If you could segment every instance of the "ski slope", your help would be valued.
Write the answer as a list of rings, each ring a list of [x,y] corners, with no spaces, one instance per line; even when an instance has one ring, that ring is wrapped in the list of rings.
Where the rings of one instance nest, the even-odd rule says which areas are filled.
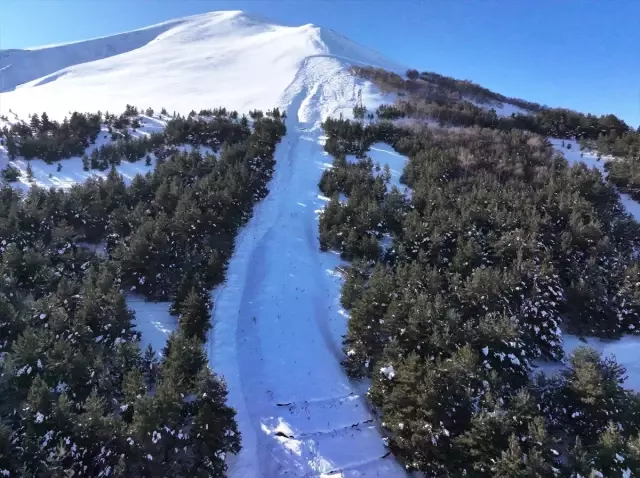
[[[230,405],[236,408],[243,449],[238,456],[228,458],[230,477],[315,477],[404,476],[404,470],[391,457],[365,399],[366,385],[351,382],[341,369],[341,339],[346,330],[346,314],[339,304],[341,279],[334,269],[341,263],[338,256],[318,250],[318,214],[327,199],[319,195],[318,181],[331,160],[324,154],[321,121],[329,115],[350,115],[360,93],[363,101],[371,110],[388,101],[372,85],[347,73],[351,64],[371,64],[403,73],[406,69],[332,31],[309,25],[297,27],[283,26],[238,12],[216,12],[177,20],[129,34],[33,50],[0,52],[0,114],[25,119],[29,113],[46,111],[51,118],[60,120],[71,111],[123,111],[127,104],[188,114],[192,110],[221,106],[244,112],[278,106],[286,110],[288,132],[276,152],[277,165],[267,198],[257,205],[253,217],[240,233],[224,284],[211,293],[214,299],[213,324],[207,344],[211,367],[227,380]],[[150,304],[131,298],[130,303],[137,313],[137,329],[143,333],[143,343],[162,344],[173,325],[166,311],[168,304]],[[34,169],[35,183],[66,187],[86,177],[72,160],[63,161],[63,171]],[[126,167],[147,169],[142,163]],[[403,159],[387,153],[396,163]]]

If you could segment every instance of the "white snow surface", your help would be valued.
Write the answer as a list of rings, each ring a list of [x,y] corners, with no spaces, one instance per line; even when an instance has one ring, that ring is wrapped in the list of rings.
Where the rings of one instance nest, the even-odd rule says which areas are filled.
[[[522,115],[532,114],[531,111],[522,108],[512,104],[504,102],[505,103],[501,103],[492,105],[496,110],[497,115],[503,117],[508,117],[514,114],[524,114]]]
[[[481,102],[476,100],[470,99],[469,101],[478,107],[487,110],[494,109],[499,117],[509,117],[513,114],[521,114],[525,115],[532,114],[532,112],[510,103],[504,102],[488,101],[490,102]]]
[[[398,71],[404,71],[402,67],[332,31],[309,24],[297,27],[284,26],[238,11],[222,11],[187,17],[133,32],[88,41],[31,50],[0,50],[0,92],[5,91],[0,101],[0,113],[10,110],[20,116],[46,111],[52,119],[61,119],[71,111],[124,111],[126,104],[155,108],[166,107],[169,112],[176,111],[186,114],[192,109],[222,106],[240,111],[273,108],[279,101],[282,94],[295,79],[302,65],[311,59],[318,58],[333,61],[338,58],[354,63],[375,65]]]
[[[135,313],[135,320],[136,330],[140,333],[141,339],[140,346],[143,351],[146,349],[147,345],[151,345],[157,354],[161,355],[163,349],[170,334],[177,326],[177,319],[169,314],[170,302],[152,302],[146,301],[143,297],[133,294],[126,295],[127,306]]]
[[[582,345],[587,345],[599,351],[605,356],[614,356],[617,362],[626,368],[627,375],[624,386],[640,392],[640,336],[624,336],[618,340],[602,340],[595,337],[586,337],[584,342],[577,337],[569,334],[563,334],[563,349],[567,355]],[[574,140],[565,140],[549,138],[555,150],[561,153],[572,164],[583,161],[587,166],[599,169],[605,176],[604,162],[613,158],[604,157],[598,162],[596,153],[581,150],[579,143]],[[640,205],[629,196],[625,194],[620,194],[625,209],[640,222]],[[562,364],[553,364],[545,363],[539,364],[541,369],[547,373],[553,373],[561,368]]]
[[[52,119],[61,119],[71,111],[123,111],[127,104],[188,114],[192,110],[221,106],[242,112],[279,106],[287,111],[287,134],[276,150],[277,165],[267,198],[258,204],[249,223],[240,232],[224,284],[211,293],[214,299],[213,326],[207,344],[212,369],[227,381],[230,405],[236,409],[243,449],[239,455],[227,457],[230,477],[404,476],[404,470],[390,456],[362,393],[366,386],[350,382],[340,364],[347,314],[339,305],[341,277],[335,270],[342,263],[337,255],[319,252],[318,213],[326,202],[317,189],[320,176],[331,160],[324,152],[321,121],[330,115],[350,116],[361,89],[363,102],[371,111],[386,100],[370,83],[354,77],[347,70],[353,64],[373,65],[403,73],[406,68],[331,31],[312,25],[288,27],[232,10],[188,17],[132,33],[80,43],[23,51],[1,52],[0,113],[24,119],[30,113],[46,111]],[[150,343],[160,351],[176,321],[168,315],[168,303],[152,304],[129,296],[128,305],[135,310],[144,345]],[[47,170],[40,174],[32,163],[38,182],[67,175],[64,186],[85,178],[64,160],[62,172]],[[144,161],[133,165],[145,170]]]

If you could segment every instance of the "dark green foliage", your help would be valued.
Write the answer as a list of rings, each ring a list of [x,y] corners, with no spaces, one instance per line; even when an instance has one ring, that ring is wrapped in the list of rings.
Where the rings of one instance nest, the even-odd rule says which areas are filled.
[[[6,180],[8,182],[14,182],[18,180],[18,179],[21,175],[20,170],[11,165],[7,165],[2,171],[2,179]]]
[[[534,112],[543,108],[541,105],[516,98],[512,98],[496,93],[468,80],[459,80],[431,72],[424,72],[420,73],[414,69],[409,69],[406,73],[408,80],[404,79],[398,74],[375,67],[361,67],[353,66],[352,71],[357,75],[372,81],[386,91],[406,93],[415,91],[419,89],[428,91],[430,96],[450,103],[465,97],[484,103],[491,101],[501,103],[506,102]]]
[[[90,159],[91,169],[96,169],[105,170],[114,165],[118,165],[124,160],[131,162],[137,161],[143,158],[149,152],[164,147],[165,143],[165,136],[161,133],[154,133],[147,136],[146,135],[136,139],[120,139],[95,149],[91,152]]]
[[[248,219],[255,203],[265,196],[273,168],[275,147],[285,132],[284,124],[272,113],[255,121],[252,129],[223,114],[211,130],[219,143],[217,156],[171,152],[157,159],[157,168],[127,185],[112,164],[106,179],[92,178],[65,191],[32,187],[24,196],[7,186],[0,187],[0,350],[0,470],[7,470],[11,476],[225,476],[225,454],[239,452],[240,438],[235,422],[235,412],[226,405],[226,386],[209,370],[203,345],[209,330],[212,304],[207,291],[222,280],[237,229]],[[124,294],[134,289],[147,298],[171,300],[179,326],[168,342],[160,361],[151,347],[142,352]],[[41,128],[55,128],[44,114],[33,122]],[[91,244],[106,243],[106,255],[93,254]],[[129,106],[125,118],[136,118],[135,108]]]
[[[363,120],[367,111],[365,106],[361,104],[360,104],[353,107],[353,114],[354,118]]]
[[[613,337],[636,332],[640,326],[639,266],[636,254],[639,225],[624,213],[616,190],[596,171],[580,165],[569,167],[545,139],[528,132],[493,129],[441,130],[418,125],[407,128],[384,121],[368,125],[346,120],[327,119],[323,125],[327,138],[324,149],[334,157],[333,168],[325,172],[318,187],[331,198],[320,217],[320,247],[339,251],[343,258],[355,260],[346,272],[341,301],[351,314],[344,342],[345,368],[352,377],[373,377],[369,397],[379,412],[392,450],[409,468],[421,470],[430,476],[525,477],[568,476],[579,470],[614,470],[611,448],[630,462],[635,452],[616,443],[637,443],[640,397],[622,388],[623,370],[612,360],[582,350],[569,360],[569,368],[554,378],[530,379],[534,360],[563,358],[560,329],[579,334]],[[400,181],[412,189],[410,198],[395,189],[387,190],[383,174],[366,155],[375,142],[385,142],[409,158]],[[559,455],[577,442],[582,444],[566,463]],[[609,422],[622,425],[619,440],[609,430]],[[380,244],[383,239],[389,244],[384,252]]]
[[[199,118],[194,114],[186,118],[176,115],[168,122],[163,132],[132,137],[129,128],[136,129],[142,126],[137,108],[128,105],[126,111],[119,116],[108,113],[88,114],[72,113],[70,120],[65,119],[62,124],[50,122],[45,113],[40,120],[36,115],[32,116],[30,124],[17,123],[3,130],[10,159],[22,156],[26,159],[38,158],[50,163],[75,156],[81,156],[84,170],[94,169],[105,170],[124,161],[134,162],[146,157],[146,164],[150,164],[150,153],[154,153],[157,158],[170,156],[173,147],[187,144],[198,147],[205,146],[217,152],[224,143],[234,144],[248,139],[251,132],[247,121],[239,119],[237,112],[220,108],[202,111],[209,116]],[[100,131],[102,121],[107,126],[112,142],[90,150],[86,149],[97,140],[98,134],[107,135]],[[280,122],[281,115],[278,108],[268,112],[266,116]],[[254,111],[255,120],[265,115],[260,111]],[[149,108],[147,113],[154,113]]]
[[[102,116],[98,114],[85,114],[74,112],[69,118],[65,118],[62,123],[50,121],[44,112],[39,121],[36,115],[32,116],[30,124],[22,123],[13,124],[9,129],[5,127],[4,134],[7,139],[7,148],[10,159],[20,155],[27,159],[38,158],[50,163],[73,156],[80,156],[90,144],[94,143],[100,131]]]
[[[414,81],[418,79],[419,77],[419,73],[417,70],[413,69],[409,69],[406,73],[407,78]]]
[[[393,105],[380,105],[376,111],[376,114],[379,119],[386,120],[391,120],[401,118],[406,116],[406,112],[401,109]]]
[[[202,341],[206,341],[206,332],[211,328],[209,311],[211,307],[210,301],[207,294],[194,288],[190,292],[180,304],[178,308],[179,316],[179,326],[182,333],[188,337],[196,337]]]

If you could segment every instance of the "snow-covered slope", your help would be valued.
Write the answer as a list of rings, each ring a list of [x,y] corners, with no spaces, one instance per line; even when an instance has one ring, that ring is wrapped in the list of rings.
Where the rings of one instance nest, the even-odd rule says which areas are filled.
[[[346,313],[338,306],[341,281],[334,268],[341,263],[336,255],[319,252],[317,216],[326,199],[318,195],[318,180],[330,161],[323,151],[321,121],[329,115],[350,114],[361,89],[364,104],[373,108],[386,101],[371,84],[352,77],[347,68],[353,64],[371,64],[400,72],[406,69],[332,31],[313,26],[287,27],[238,12],[219,12],[180,19],[146,30],[144,41],[125,40],[139,35],[121,37],[121,53],[109,56],[103,52],[112,38],[37,50],[49,67],[39,69],[15,60],[9,70],[12,83],[28,80],[0,97],[0,113],[10,109],[24,119],[28,113],[45,111],[58,120],[72,110],[122,112],[126,104],[182,112],[220,106],[242,111],[280,107],[287,111],[287,135],[276,151],[277,164],[268,197],[259,204],[238,238],[225,283],[214,291],[214,326],[207,344],[212,367],[227,380],[230,404],[237,410],[243,448],[239,456],[230,458],[230,477],[403,476],[403,470],[389,454],[365,399],[366,387],[350,382],[341,367],[341,337],[346,331]],[[160,337],[170,329],[163,306],[152,307],[135,301],[131,304],[138,312],[138,331]],[[79,58],[48,59],[62,53],[87,49],[86,64]],[[52,182],[59,173],[70,177],[66,164],[61,172],[50,171]],[[32,54],[24,51],[13,58]]]
[[[180,24],[185,20],[174,20],[131,32],[90,40],[66,44],[41,47],[22,50],[18,49],[0,50],[0,92],[12,91],[18,85],[49,75],[65,68],[114,56],[142,47],[167,30]]]
[[[282,26],[235,10],[188,17],[134,32],[89,41],[34,50],[0,51],[0,91],[14,90],[1,95],[0,112],[11,110],[21,116],[46,110],[50,117],[59,118],[71,111],[123,111],[127,103],[144,107],[148,106],[186,113],[192,109],[221,106],[244,111],[254,108],[272,108],[308,58],[330,55],[345,58],[355,63],[372,64],[402,71],[400,66],[332,31],[311,25],[296,27]]]

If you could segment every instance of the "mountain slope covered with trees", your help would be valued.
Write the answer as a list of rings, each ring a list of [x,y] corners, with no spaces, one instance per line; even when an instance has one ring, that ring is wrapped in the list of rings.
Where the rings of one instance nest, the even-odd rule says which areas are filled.
[[[237,230],[250,217],[254,204],[265,196],[274,165],[274,149],[286,131],[280,111],[255,112],[251,126],[247,118],[219,108],[206,121],[176,117],[159,137],[156,147],[169,148],[174,144],[209,145],[215,154],[183,153],[168,149],[166,157],[157,157],[155,171],[135,177],[128,187],[115,168],[127,155],[114,153],[106,163],[112,168],[106,179],[93,179],[65,191],[33,187],[24,197],[6,184],[0,190],[0,329],[2,333],[0,372],[0,469],[5,476],[194,476],[224,476],[226,454],[240,451],[240,435],[234,419],[235,411],[226,404],[227,386],[209,368],[204,344],[211,317],[210,289],[223,280]],[[155,350],[140,350],[138,333],[133,329],[133,314],[126,306],[126,294],[134,292],[155,300],[170,300],[179,327],[169,338],[159,361]],[[42,120],[4,131],[23,155],[28,144],[34,144],[34,156],[47,159],[53,150],[64,157],[68,151],[55,149],[60,137],[75,138],[83,150],[95,131],[95,125],[81,135],[82,118],[100,118],[100,114],[86,116],[74,113],[71,121],[42,129]],[[89,245],[106,244],[106,255],[96,255]]]
[[[413,92],[391,106],[378,108],[378,121],[360,105],[353,110],[356,120],[328,119],[322,124],[327,138],[324,149],[335,159],[318,184],[323,193],[332,198],[320,216],[320,247],[335,250],[351,262],[342,291],[341,303],[350,313],[348,332],[344,340],[345,366],[350,376],[374,378],[368,396],[378,411],[393,452],[411,469],[420,470],[431,476],[589,476],[617,476],[640,469],[640,394],[624,388],[625,371],[616,362],[584,347],[567,357],[568,367],[554,376],[535,375],[536,362],[563,359],[562,332],[611,338],[639,332],[640,321],[638,244],[640,225],[624,211],[615,188],[594,169],[569,164],[534,127],[514,127],[522,114],[502,119],[492,112],[495,122],[444,120],[441,125],[470,126],[455,130],[393,120],[402,117],[434,119],[431,113],[417,113],[426,104],[457,115],[457,100],[426,103]],[[388,178],[368,157],[369,148],[382,141],[409,158],[400,181],[410,188],[409,196],[387,186]],[[558,113],[540,107],[529,125]],[[410,73],[403,89],[421,88],[420,78]],[[470,104],[480,119],[488,113]]]

